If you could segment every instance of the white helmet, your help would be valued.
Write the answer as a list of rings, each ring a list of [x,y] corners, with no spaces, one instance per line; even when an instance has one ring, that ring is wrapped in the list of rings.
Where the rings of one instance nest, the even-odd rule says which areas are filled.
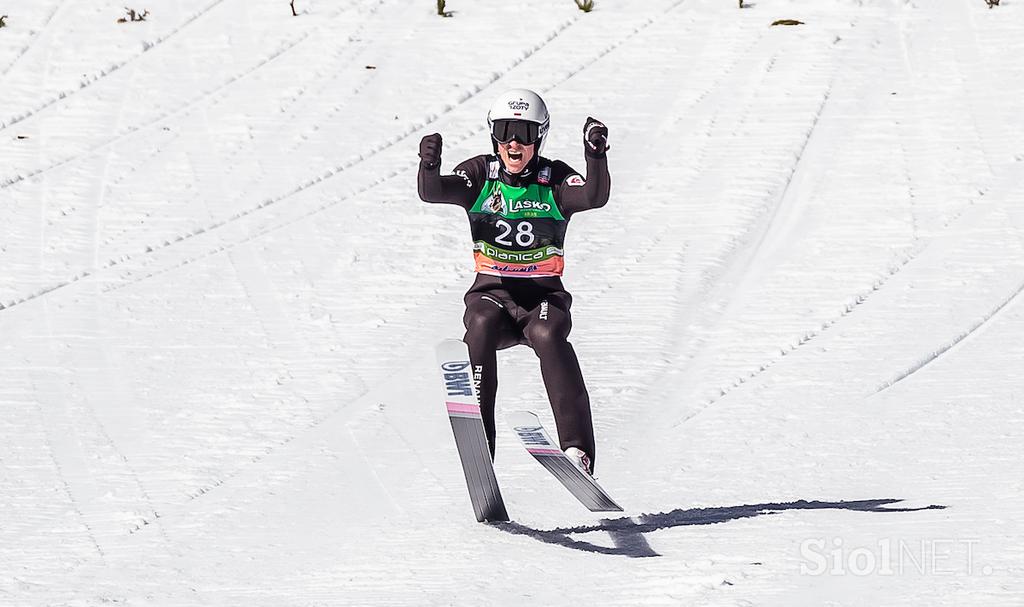
[[[539,153],[549,126],[549,114],[545,102],[537,93],[527,89],[512,89],[500,95],[491,106],[487,118],[489,128],[493,131],[495,121],[508,120],[532,122],[538,125],[537,138],[537,153]]]

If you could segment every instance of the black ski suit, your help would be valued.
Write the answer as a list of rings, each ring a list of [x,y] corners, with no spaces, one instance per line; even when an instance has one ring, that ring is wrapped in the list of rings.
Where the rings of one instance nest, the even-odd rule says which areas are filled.
[[[571,295],[565,291],[561,280],[563,240],[566,226],[573,213],[604,206],[610,195],[610,180],[605,153],[587,153],[586,180],[565,163],[536,156],[520,174],[508,173],[497,155],[481,155],[458,164],[454,175],[441,176],[439,165],[431,168],[421,162],[418,175],[418,193],[425,202],[461,205],[470,217],[478,276],[465,296],[465,338],[474,367],[480,371],[480,406],[492,457],[494,453],[497,376],[496,351],[519,344],[529,345],[539,358],[542,376],[555,419],[561,448],[578,447],[590,456],[592,467],[595,459],[595,442],[589,399],[574,349],[566,339],[571,329]]]

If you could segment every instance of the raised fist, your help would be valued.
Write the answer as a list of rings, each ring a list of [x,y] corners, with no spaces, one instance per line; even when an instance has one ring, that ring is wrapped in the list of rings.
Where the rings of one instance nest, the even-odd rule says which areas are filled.
[[[588,117],[584,127],[584,136],[586,151],[594,155],[601,155],[605,153],[608,148],[608,128],[603,123],[592,117]]]
[[[438,167],[441,161],[442,137],[439,133],[435,133],[423,137],[420,143],[419,152],[421,163],[424,167],[431,169]]]

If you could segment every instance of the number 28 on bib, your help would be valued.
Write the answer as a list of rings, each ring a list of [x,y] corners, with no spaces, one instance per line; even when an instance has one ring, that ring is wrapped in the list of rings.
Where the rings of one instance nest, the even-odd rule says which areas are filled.
[[[529,277],[560,276],[564,269],[563,245],[567,222],[558,208],[550,187],[538,184],[521,187],[510,186],[495,180],[487,180],[478,198],[469,212],[474,248],[476,272],[489,275]]]

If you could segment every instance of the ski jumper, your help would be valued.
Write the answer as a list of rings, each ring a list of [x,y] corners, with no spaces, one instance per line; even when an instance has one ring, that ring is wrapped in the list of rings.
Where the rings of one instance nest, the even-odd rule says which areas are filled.
[[[425,202],[454,204],[464,207],[469,217],[477,277],[465,296],[465,338],[474,368],[479,371],[481,410],[492,458],[495,446],[495,399],[497,388],[496,351],[519,344],[529,345],[539,358],[542,376],[555,419],[561,448],[578,447],[595,460],[595,442],[589,399],[575,351],[567,340],[571,327],[571,296],[564,288],[560,277],[564,267],[564,239],[568,222],[574,213],[604,206],[611,190],[606,155],[588,152],[586,180],[566,163],[537,156],[518,175],[506,171],[497,155],[481,155],[459,163],[453,175],[440,176],[440,167],[429,168],[421,162],[418,177],[418,193]]]

